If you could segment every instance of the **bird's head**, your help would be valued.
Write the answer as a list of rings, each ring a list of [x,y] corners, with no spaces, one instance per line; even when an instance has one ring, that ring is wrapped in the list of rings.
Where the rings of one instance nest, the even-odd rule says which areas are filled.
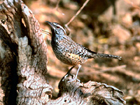
[[[55,22],[53,22],[45,21],[50,25],[51,29],[53,35],[53,33],[56,34],[62,35],[66,34],[66,32],[64,28],[59,24]]]

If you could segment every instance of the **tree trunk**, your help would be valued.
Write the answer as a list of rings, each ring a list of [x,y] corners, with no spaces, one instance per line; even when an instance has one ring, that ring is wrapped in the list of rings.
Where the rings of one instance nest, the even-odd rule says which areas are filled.
[[[92,104],[99,105],[103,104],[112,105],[120,105],[126,102],[122,99],[123,95],[122,91],[112,86],[107,85],[102,83],[93,82],[89,81],[88,83],[83,84],[78,81],[68,82],[74,76],[68,76],[60,81],[59,88],[60,89],[58,98],[54,100],[51,99],[52,91],[53,88],[47,83],[47,47],[42,35],[38,21],[35,18],[31,10],[20,0],[5,0],[0,2],[0,59],[0,82],[1,80],[0,89],[0,104],[25,105],[36,105],[36,104],[40,105],[45,104],[51,105],[60,104],[58,105],[67,104],[83,105]]]

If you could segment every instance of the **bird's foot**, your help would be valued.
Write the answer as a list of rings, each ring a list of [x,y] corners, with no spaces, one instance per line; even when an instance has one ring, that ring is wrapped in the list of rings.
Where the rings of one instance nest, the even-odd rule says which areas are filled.
[[[73,79],[73,75],[71,73],[67,73],[62,79],[63,82],[68,76],[72,76]]]
[[[79,67],[75,76],[70,73],[71,71],[75,66],[71,67],[69,71],[67,73],[62,79],[63,82],[66,78],[69,78],[69,81],[67,82],[72,82],[76,80],[79,82],[81,81],[78,79],[77,78],[79,71],[81,67],[81,65],[79,65]],[[71,76],[71,78],[68,77]]]
[[[70,78],[69,78],[68,82],[72,82],[76,80],[76,81],[80,82],[80,80],[76,78],[78,77],[76,76],[75,76],[69,72],[70,73],[68,73],[63,77],[62,81],[63,81],[70,76],[72,77]]]
[[[71,82],[76,81],[80,82],[79,78],[78,80],[77,77],[75,77],[71,79],[67,82]]]

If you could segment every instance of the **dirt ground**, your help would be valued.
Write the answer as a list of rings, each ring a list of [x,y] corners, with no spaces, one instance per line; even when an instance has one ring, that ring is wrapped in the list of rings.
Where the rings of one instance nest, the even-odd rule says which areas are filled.
[[[106,84],[115,86],[124,92],[124,98],[127,102],[127,105],[140,105],[140,1],[138,0],[107,0],[101,1],[103,0],[90,0],[90,1],[77,17],[72,21],[69,26],[70,30],[70,36],[73,40],[82,45],[94,51],[102,53],[117,55],[122,57],[122,60],[106,59],[92,59],[88,60],[85,64],[83,64],[78,76],[81,82],[94,81],[106,83]],[[42,29],[50,32],[49,26],[44,21],[58,22],[64,26],[75,14],[86,0],[63,0],[59,2],[58,8],[56,8],[57,0],[37,0],[28,2],[28,0],[25,0],[26,3],[35,15],[40,24]],[[51,36],[49,35],[43,34],[47,44],[48,54],[48,67],[49,83],[54,87],[54,91],[53,96],[56,97],[58,91],[58,84],[60,80],[66,73],[70,67],[70,66],[64,64],[57,59],[54,54],[52,50],[50,42],[51,42]],[[71,73],[76,73],[76,67]]]

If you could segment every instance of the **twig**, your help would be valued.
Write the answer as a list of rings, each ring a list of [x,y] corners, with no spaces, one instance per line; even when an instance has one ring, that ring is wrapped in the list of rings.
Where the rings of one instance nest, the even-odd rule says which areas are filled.
[[[132,2],[132,1],[127,0],[123,0],[126,2],[136,9],[139,9],[140,11],[140,7]]]
[[[46,34],[52,34],[50,32],[46,31],[43,29],[40,30]]]
[[[63,15],[66,15],[58,10],[58,9],[60,1],[61,0],[58,0],[56,5],[55,10],[57,11]]]
[[[113,71],[118,69],[122,69],[126,68],[126,65],[120,65],[122,66],[111,67],[107,69],[101,70],[101,72]]]
[[[57,11],[59,6],[60,1],[61,0],[58,0],[55,8]]]
[[[79,73],[79,75],[83,75],[83,74],[87,75],[91,75],[93,73],[97,75],[101,74],[99,75],[101,75],[107,72],[112,72],[116,71],[116,70],[121,72],[122,71],[123,73],[123,69],[126,68],[126,65],[122,65],[120,66],[112,67],[104,69],[105,68],[93,68],[95,69],[88,67],[84,67],[84,69],[90,71],[88,72]]]
[[[77,12],[70,20],[66,25],[65,23],[65,27],[70,31],[69,27],[68,26],[76,17],[82,10],[86,5],[89,1],[90,0],[86,0],[84,4],[82,6]]]

